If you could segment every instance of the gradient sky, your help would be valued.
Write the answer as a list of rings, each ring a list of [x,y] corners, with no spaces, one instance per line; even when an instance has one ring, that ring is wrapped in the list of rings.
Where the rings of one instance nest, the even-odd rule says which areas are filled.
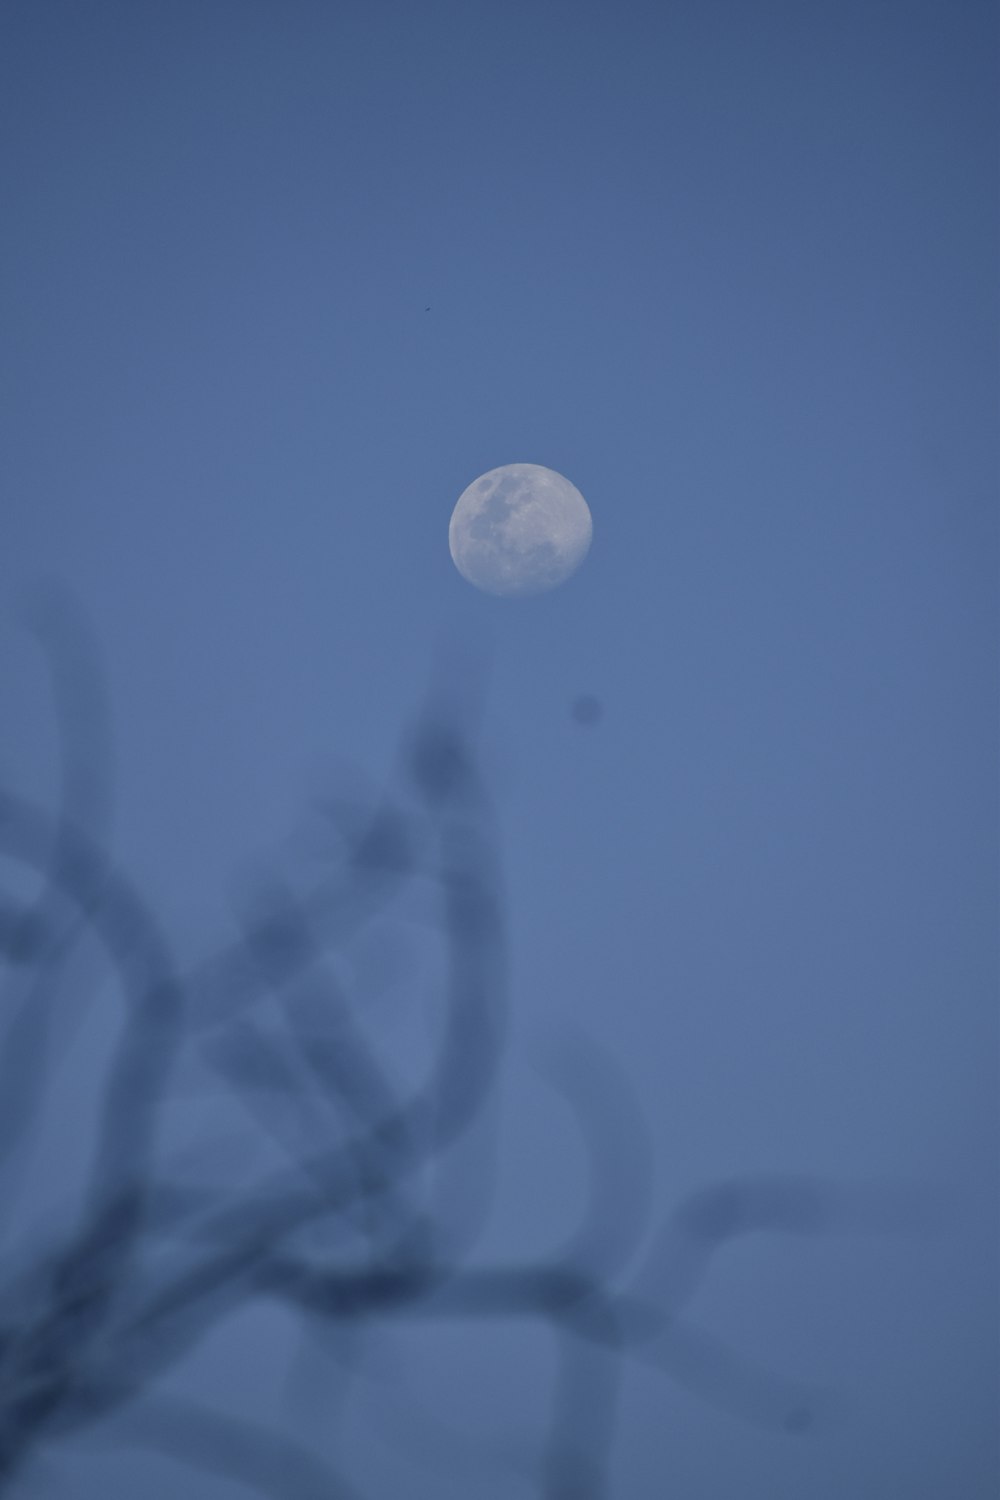
[[[118,850],[186,955],[226,930],[234,870],[279,843],[329,766],[354,763],[376,782],[393,767],[401,730],[457,638],[484,664],[484,752],[499,811],[509,905],[514,1033],[501,1106],[507,1194],[495,1244],[535,1253],[558,1236],[577,1187],[574,1133],[524,1061],[535,1033],[572,1015],[619,1060],[647,1119],[663,1202],[717,1177],[782,1169],[851,1181],[925,1181],[954,1188],[959,1205],[930,1239],[747,1240],[727,1251],[696,1303],[700,1322],[748,1356],[835,1393],[838,1419],[795,1442],[722,1413],[650,1372],[628,1373],[615,1455],[616,1497],[765,1500],[993,1500],[998,1484],[996,839],[997,13],[986,0],[681,0],[677,3],[138,0],[6,0],[0,15],[0,379],[0,778],[51,801],[55,743],[41,657],[16,620],[26,589],[52,576],[71,585],[99,640],[114,711]],[[594,515],[594,546],[574,579],[539,598],[495,599],[472,590],[450,562],[446,529],[457,496],[479,473],[512,461],[548,465],[581,489]],[[407,1335],[406,1360],[433,1371],[472,1435],[524,1419],[516,1387],[529,1342],[470,1330],[451,1344]],[[114,1446],[58,1457],[25,1495],[223,1500],[241,1489]],[[276,1313],[218,1333],[181,1378],[242,1410],[267,1411],[284,1336]],[[352,1472],[376,1500],[500,1500],[532,1492],[509,1476],[417,1470],[359,1419]],[[95,1047],[84,1027],[65,1060],[62,1127]],[[604,715],[584,725],[571,712],[579,694],[597,697]],[[72,1185],[53,1155],[49,1191]],[[112,999],[86,1025],[112,1027]]]

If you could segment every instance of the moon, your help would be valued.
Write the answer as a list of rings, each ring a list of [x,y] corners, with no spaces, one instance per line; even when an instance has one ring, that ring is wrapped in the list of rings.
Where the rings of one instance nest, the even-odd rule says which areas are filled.
[[[459,496],[448,527],[451,556],[460,574],[477,588],[494,595],[521,595],[539,593],[561,584],[575,572],[586,556],[592,541],[592,517],[585,499],[569,480],[552,469],[529,463],[514,463],[492,469],[473,481]]]

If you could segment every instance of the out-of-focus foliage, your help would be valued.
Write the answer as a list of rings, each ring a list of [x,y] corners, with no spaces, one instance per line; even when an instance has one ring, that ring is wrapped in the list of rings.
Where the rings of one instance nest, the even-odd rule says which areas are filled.
[[[276,868],[258,871],[239,904],[240,935],[185,973],[149,905],[112,854],[110,729],[98,655],[77,612],[65,602],[46,606],[34,623],[50,659],[61,740],[61,803],[51,811],[0,788],[0,855],[36,874],[39,893],[29,900],[0,892],[0,975],[4,988],[0,1061],[0,1153],[8,1250],[0,1276],[0,1495],[46,1453],[128,1409],[131,1437],[281,1500],[334,1500],[363,1493],[352,1475],[339,1469],[335,1426],[321,1455],[287,1433],[167,1395],[160,1379],[238,1306],[263,1298],[297,1310],[303,1329],[347,1350],[388,1320],[477,1320],[487,1341],[497,1320],[532,1317],[552,1331],[556,1372],[532,1437],[539,1496],[596,1500],[613,1495],[613,1442],[620,1377],[630,1361],[644,1362],[751,1420],[800,1433],[811,1424],[812,1404],[801,1390],[744,1364],[688,1321],[685,1308],[722,1245],[755,1230],[803,1236],[844,1228],[905,1228],[914,1203],[784,1175],[711,1185],[665,1213],[653,1201],[652,1145],[628,1083],[602,1049],[577,1031],[553,1039],[542,1072],[573,1109],[589,1159],[589,1200],[581,1220],[548,1256],[526,1264],[492,1264],[478,1251],[494,1181],[490,1101],[506,1052],[507,940],[495,825],[466,705],[440,697],[428,702],[404,742],[397,783],[378,795],[332,794],[322,809],[324,855],[310,884],[290,881]],[[9,1170],[45,1122],[63,993],[77,948],[96,937],[120,1000],[124,1017],[101,1091],[93,1156],[73,1229],[18,1255],[17,1184]],[[415,888],[436,912],[442,950],[440,1012],[423,1077],[404,1089],[381,1055],[337,957]],[[214,1169],[211,1141],[193,1178],[168,1131],[193,1063],[240,1107],[248,1132],[273,1148],[242,1175]],[[580,700],[573,711],[582,724],[599,718],[597,700]],[[472,1141],[470,1164],[450,1148]]]

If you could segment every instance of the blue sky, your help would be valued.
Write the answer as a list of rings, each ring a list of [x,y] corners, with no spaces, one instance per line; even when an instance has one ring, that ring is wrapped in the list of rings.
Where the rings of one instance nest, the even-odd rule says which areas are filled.
[[[350,763],[375,784],[393,772],[400,733],[461,641],[483,682],[483,754],[502,841],[510,934],[512,1040],[499,1102],[506,1191],[491,1231],[504,1249],[542,1250],[580,1191],[573,1133],[526,1061],[535,1035],[572,1017],[616,1057],[647,1123],[662,1203],[715,1178],[783,1169],[846,1181],[927,1181],[955,1188],[962,1205],[933,1239],[751,1240],[727,1251],[696,1305],[701,1323],[748,1356],[837,1393],[839,1419],[796,1444],[737,1420],[647,1371],[628,1373],[613,1461],[614,1496],[984,1499],[997,1489],[996,501],[997,459],[997,31],[995,7],[977,0],[642,3],[107,3],[7,0],[0,23],[0,277],[4,432],[0,524],[0,778],[51,802],[55,745],[41,657],[16,620],[27,590],[52,576],[70,584],[98,638],[114,714],[116,845],[186,959],[227,931],[235,872],[281,843],[311,793]],[[548,465],[576,484],[593,511],[594,546],[574,579],[539,598],[493,599],[470,589],[450,563],[446,527],[457,496],[479,473],[511,461]],[[465,1331],[454,1345],[409,1333],[405,1359],[433,1372],[475,1433],[468,1370],[499,1426],[533,1421],[518,1403],[519,1335]],[[373,1497],[530,1494],[486,1453],[482,1473],[411,1471],[367,1413],[351,1440],[353,1476]],[[267,1409],[285,1330],[250,1316],[193,1356],[185,1380],[255,1412]],[[51,1495],[175,1494],[176,1466],[116,1449],[101,1457],[53,1459]],[[75,1038],[60,1100],[77,1098],[117,1012],[108,995]],[[570,710],[581,692],[599,698],[604,717],[583,727]],[[191,1500],[245,1492],[185,1474]]]

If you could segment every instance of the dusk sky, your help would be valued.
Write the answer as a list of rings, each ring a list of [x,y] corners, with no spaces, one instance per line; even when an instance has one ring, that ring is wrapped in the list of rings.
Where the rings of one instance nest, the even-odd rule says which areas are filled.
[[[185,973],[233,937],[240,893],[262,867],[302,872],[316,801],[376,799],[398,780],[404,736],[429,701],[454,700],[471,724],[501,860],[510,1019],[495,1093],[496,1189],[470,1264],[538,1258],[566,1243],[586,1199],[586,1147],[536,1056],[578,1033],[611,1067],[641,1120],[654,1176],[650,1222],[708,1184],[786,1174],[920,1210],[819,1234],[745,1234],[722,1246],[687,1310],[704,1335],[815,1397],[807,1430],[791,1433],[625,1353],[604,1500],[994,1500],[1000,1485],[998,1263],[997,725],[998,21],[988,0],[573,0],[281,0],[7,0],[0,10],[0,785],[51,810],[57,802],[58,710],[26,612],[55,589],[70,604],[108,699],[114,859],[146,898]],[[300,1361],[281,1305],[241,1304],[121,1411],[40,1445],[4,1500],[213,1500],[314,1495],[296,1482],[223,1474],[129,1434],[159,1389],[292,1435],[368,1500],[551,1500],[536,1465],[551,1373],[546,1329],[517,1321],[392,1324]],[[81,1008],[60,1005],[43,1116],[2,1168],[4,1267],[69,1231],[123,1000],[92,953]],[[448,519],[476,476],[512,462],[545,465],[568,478],[591,507],[594,542],[575,576],[538,597],[493,598],[466,583],[448,555]],[[404,1075],[436,1010],[425,891],[342,955],[370,1033]],[[201,1124],[227,1139],[255,1126],[220,1096],[216,1117],[180,1078],[164,1126],[197,1151]],[[0,825],[0,905],[32,895]]]

